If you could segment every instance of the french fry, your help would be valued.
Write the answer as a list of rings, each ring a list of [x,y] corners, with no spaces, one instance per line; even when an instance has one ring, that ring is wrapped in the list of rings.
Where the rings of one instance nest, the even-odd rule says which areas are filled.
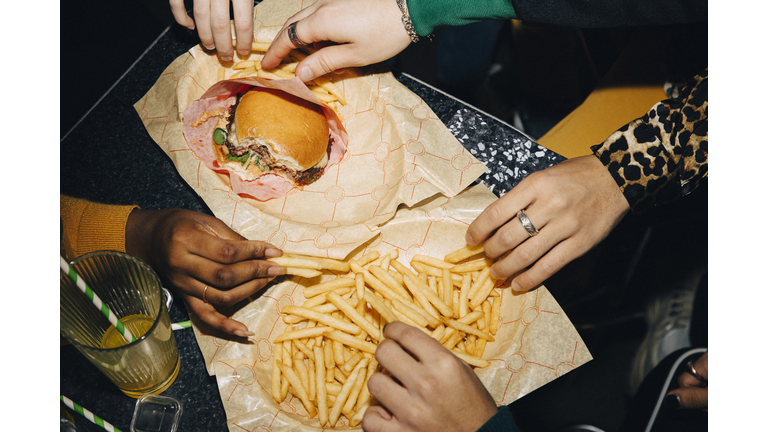
[[[482,302],[486,300],[490,293],[494,289],[495,281],[489,277],[477,291],[474,295],[470,303],[470,307],[474,309],[482,304]]]
[[[294,339],[296,340],[293,340],[293,345],[306,357],[314,360],[314,356],[313,351],[309,349],[305,343],[298,339]]]
[[[449,318],[440,318],[446,325],[454,328],[455,329],[468,334],[473,334],[477,336],[488,340],[492,342],[496,340],[491,335],[481,331],[471,326]]]
[[[460,358],[470,365],[482,368],[489,366],[490,364],[489,362],[483,359],[470,354],[462,353],[453,348],[452,353]]]
[[[356,406],[356,410],[358,411],[370,400],[371,396],[369,391],[367,385],[364,385],[362,391],[360,392]],[[367,368],[365,383],[367,383],[371,376],[375,373],[378,366],[378,363],[375,357],[370,359]]]
[[[308,299],[341,288],[355,287],[355,279],[351,277],[341,277],[336,279],[332,280],[312,286],[303,290],[303,295]]]
[[[458,322],[467,325],[471,325],[475,322],[482,318],[483,318],[484,314],[483,314],[482,310],[475,310],[456,320]]]
[[[271,394],[278,404],[282,402],[284,399],[281,393],[281,373],[277,363],[281,361],[282,355],[283,350],[282,345],[277,345],[273,352],[273,366],[271,384]]]
[[[474,281],[470,289],[468,298],[472,301],[475,297],[475,295],[482,286],[490,277],[490,267],[485,267],[480,273],[478,277]]]
[[[304,361],[304,354],[295,356],[293,360],[294,364],[294,368],[300,380],[300,385],[304,388],[298,392],[304,391],[308,400],[313,400],[309,395],[309,377],[308,370],[307,366]]]
[[[394,308],[391,309],[398,321],[402,322],[410,326],[412,326],[423,330],[422,326],[421,326],[408,317],[398,310]],[[429,334],[428,330],[427,333]]]
[[[349,424],[351,427],[355,427],[361,424],[365,412],[370,405],[370,401],[368,401],[361,406],[357,410],[352,416],[349,420]],[[368,387],[365,385],[364,389]]]
[[[380,280],[353,260],[350,261],[350,266],[353,272],[363,274],[365,283],[376,291],[380,293],[383,297],[391,299],[398,298],[403,301],[407,302],[410,300],[395,292]]]
[[[234,64],[232,68],[232,69],[237,70],[241,70],[249,68],[253,68],[260,67],[260,59],[259,61],[255,60],[244,60],[246,61],[241,61]],[[258,65],[257,67],[257,63],[258,61]]]
[[[424,284],[420,279],[412,277],[406,274],[404,278],[407,287],[413,292],[413,290],[409,284],[409,282],[418,287],[425,295],[431,304],[444,316],[452,316],[452,310],[442,299],[438,297],[436,293],[431,290],[428,285]]]
[[[477,260],[471,261],[464,263],[455,265],[451,270],[452,273],[465,273],[482,270],[483,268],[490,267],[494,262],[488,258],[482,258]]]
[[[389,287],[392,291],[397,293],[407,300],[412,301],[410,296],[400,282],[393,277],[390,273],[386,271],[383,267],[373,265],[368,268],[368,270],[371,274],[382,282]]]
[[[284,351],[281,360],[284,363],[289,367],[293,368],[293,363],[292,359],[293,357],[293,353],[292,340],[287,340],[283,342],[283,347]],[[289,325],[289,329],[293,328]]]
[[[345,322],[328,315],[324,314],[308,309],[296,306],[289,305],[284,307],[282,311],[283,313],[296,315],[316,321],[330,327],[355,335],[359,334],[361,329],[357,325]]]
[[[334,330],[326,335],[327,338],[334,340],[343,344],[364,352],[367,352],[371,354],[375,354],[376,346],[372,343],[360,340],[348,334],[338,330]]]
[[[331,292],[325,295],[329,302],[330,302],[337,307],[356,324],[373,338],[379,341],[382,339],[379,330],[372,325],[368,320],[357,312],[357,310],[344,300],[337,294],[333,292]]]
[[[254,67],[250,67],[241,70],[231,75],[229,79],[233,79],[240,78],[252,75],[257,73],[258,71],[259,70]]]
[[[330,411],[329,416],[329,423],[331,427],[334,427],[341,413],[341,411],[347,399],[352,391],[352,387],[354,386],[357,376],[360,372],[362,367],[366,367],[368,363],[368,359],[364,359],[359,362],[342,387],[342,389],[335,401],[333,406]]]
[[[497,330],[500,316],[500,312],[501,298],[495,298],[491,306],[491,311],[489,325],[489,331],[492,335],[496,335]]]
[[[272,42],[259,42],[253,41],[251,47],[251,51],[263,52],[267,51]],[[233,46],[237,45],[236,44],[236,40],[233,40]]]
[[[484,253],[484,246],[483,244],[475,246],[466,246],[448,254],[444,257],[444,261],[454,264],[479,254]]]
[[[450,271],[449,269],[443,269],[442,274],[443,292],[442,299],[447,305],[451,305],[453,298],[453,283]]]
[[[354,409],[357,403],[357,399],[365,384],[367,368],[363,368],[361,367],[358,372],[357,376],[347,399],[341,410],[342,413],[349,418],[354,414]]]
[[[279,257],[268,258],[267,260],[275,263],[281,266],[286,267],[300,268],[320,270],[323,268],[319,261],[310,259],[307,257],[301,257],[281,256]]]
[[[469,303],[468,299],[471,288],[471,275],[465,273],[463,277],[463,281],[460,293],[459,300],[459,318],[467,314],[469,309]]]
[[[363,359],[363,354],[360,352],[355,352],[345,363],[345,364],[340,367],[341,371],[348,374],[352,371],[359,361]]]
[[[273,343],[281,342],[292,339],[299,339],[321,335],[326,331],[332,330],[328,327],[313,327],[311,328],[306,328],[289,332],[286,332],[276,338]]]
[[[442,260],[421,254],[415,254],[412,258],[411,265],[415,262],[420,262],[425,264],[429,266],[441,269],[452,269],[455,265]]]
[[[281,371],[295,391],[299,393],[298,396],[306,410],[310,418],[314,417],[318,413],[315,407],[308,398],[308,395],[301,384],[300,378],[292,368],[285,366],[282,362],[276,361],[275,363],[277,364]]]
[[[341,272],[345,273],[349,271],[349,265],[347,262],[330,258],[290,254],[284,254],[283,256],[269,259],[270,260],[277,260],[281,258],[288,259],[293,259],[310,262],[314,263],[312,268],[308,266],[307,268],[324,269]]]
[[[338,87],[333,84],[328,76],[321,76],[314,79],[314,82],[321,87],[325,89],[330,93],[338,98],[339,102],[343,105],[347,105],[346,100],[341,92]]]
[[[422,262],[415,262],[411,261],[411,267],[418,272],[420,277],[427,276],[442,276],[442,269],[435,267],[429,265]]]
[[[329,411],[327,404],[326,367],[325,366],[324,349],[318,346],[314,346],[315,364],[315,387],[318,415],[319,420],[321,425],[325,425],[328,421]]]
[[[424,316],[409,305],[397,299],[392,302],[394,307],[393,312],[398,311],[407,317],[412,321],[418,325],[416,326],[427,327],[428,325],[437,326],[433,324],[440,322],[431,317],[435,321],[428,320],[425,315],[430,315],[425,312]],[[412,306],[416,307],[415,305]]]
[[[309,279],[317,277],[323,273],[319,270],[309,269],[304,268],[286,267],[286,274],[298,276],[303,277]]]

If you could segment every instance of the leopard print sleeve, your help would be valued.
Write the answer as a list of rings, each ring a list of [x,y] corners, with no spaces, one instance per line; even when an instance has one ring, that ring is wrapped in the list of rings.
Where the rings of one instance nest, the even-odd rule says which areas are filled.
[[[708,68],[692,79],[680,91],[678,97],[661,101],[642,117],[631,122],[609,136],[604,143],[591,147],[594,153],[607,168],[622,191],[633,213],[642,212],[659,203],[669,202],[693,191],[708,176],[708,120],[707,113],[708,101],[707,90]]]

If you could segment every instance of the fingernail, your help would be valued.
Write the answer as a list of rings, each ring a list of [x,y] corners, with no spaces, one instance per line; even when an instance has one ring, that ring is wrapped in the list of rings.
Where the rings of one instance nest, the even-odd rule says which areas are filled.
[[[382,334],[383,334],[386,328],[386,326],[390,323],[385,323],[383,327],[382,328]]]
[[[679,396],[675,394],[670,394],[665,397],[664,402],[665,405],[670,408],[680,408],[681,406],[681,401]]]
[[[228,62],[232,61],[232,57],[230,56],[223,56],[219,59],[223,62]]]
[[[286,274],[286,270],[287,271],[284,267],[280,266],[272,266],[268,268],[267,274],[270,276],[280,276]]]
[[[268,258],[277,257],[281,256],[283,253],[282,251],[276,248],[269,248],[264,251],[264,256]]]
[[[310,81],[314,78],[311,69],[307,66],[303,66],[298,70],[296,75],[304,82]]]
[[[475,246],[473,238],[472,238],[469,233],[465,234],[465,242],[470,246]]]
[[[212,45],[206,45],[203,47],[207,50],[211,51],[215,49],[215,44],[210,44]]]
[[[247,337],[249,332],[248,332],[238,329],[239,330],[234,330],[234,334],[241,337]]]

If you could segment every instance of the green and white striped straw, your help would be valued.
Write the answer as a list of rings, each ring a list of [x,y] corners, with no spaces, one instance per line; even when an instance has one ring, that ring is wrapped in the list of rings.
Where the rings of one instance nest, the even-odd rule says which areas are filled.
[[[122,432],[122,431],[81,406],[63,395],[61,395],[60,398],[65,404],[68,407],[79,414],[85,417],[86,419],[110,432]]]
[[[65,272],[68,276],[78,287],[92,302],[127,341],[132,342],[136,341],[136,339],[128,329],[123,324],[112,310],[105,304],[101,300],[67,262],[63,257],[60,257],[60,264],[61,270]]]
[[[172,323],[171,328],[172,326],[172,330],[180,330],[184,329],[189,328],[192,326],[191,321],[187,320],[189,321],[184,321],[176,323]]]

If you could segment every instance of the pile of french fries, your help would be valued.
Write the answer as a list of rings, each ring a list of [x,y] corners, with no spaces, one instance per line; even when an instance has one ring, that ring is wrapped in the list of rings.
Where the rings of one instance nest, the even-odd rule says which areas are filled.
[[[358,426],[372,399],[366,383],[379,366],[374,355],[378,344],[383,338],[383,326],[388,322],[401,321],[425,332],[470,365],[481,368],[490,364],[482,358],[486,344],[494,340],[499,320],[501,297],[495,288],[496,282],[490,275],[491,260],[485,256],[483,247],[466,246],[439,259],[423,255],[414,255],[410,263],[412,270],[397,260],[398,250],[382,255],[374,251],[360,258],[346,261],[288,254],[269,260],[286,267],[288,274],[314,278],[326,271],[336,274],[336,278],[307,287],[302,291],[306,299],[302,306],[285,306],[282,310],[283,320],[288,326],[283,334],[274,340],[274,363],[271,382],[271,394],[280,404],[290,393],[299,398],[311,418],[318,416],[321,426],[335,427],[341,415],[345,416],[350,426]]]
[[[227,69],[236,70],[227,79],[234,79],[254,76],[256,77],[277,80],[295,78],[295,70],[298,63],[312,53],[314,48],[309,45],[291,51],[289,55],[274,69],[266,70],[261,67],[261,59],[235,61],[228,65],[219,67],[217,74],[217,81],[223,81],[227,75]],[[316,78],[311,82],[306,83],[308,87],[317,98],[331,108],[336,110],[341,106],[348,104],[339,88],[334,83],[334,79],[337,79],[333,73]],[[251,51],[261,58],[270,46],[271,42],[252,42]],[[237,40],[232,40],[234,46]]]

